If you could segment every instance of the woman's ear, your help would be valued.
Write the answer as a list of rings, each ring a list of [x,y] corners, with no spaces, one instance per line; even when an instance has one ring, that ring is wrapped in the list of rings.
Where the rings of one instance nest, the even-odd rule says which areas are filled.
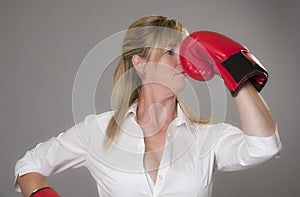
[[[137,55],[133,55],[132,58],[132,64],[133,64],[136,69],[141,63],[142,58],[141,57]]]
[[[132,63],[138,74],[141,75],[143,73],[144,73],[145,60],[139,56],[137,55],[133,55],[132,58]]]

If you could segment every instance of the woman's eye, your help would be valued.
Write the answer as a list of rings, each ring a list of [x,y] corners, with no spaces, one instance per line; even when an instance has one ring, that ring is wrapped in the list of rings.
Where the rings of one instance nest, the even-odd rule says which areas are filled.
[[[169,55],[174,55],[175,54],[174,50],[167,50],[165,53]]]

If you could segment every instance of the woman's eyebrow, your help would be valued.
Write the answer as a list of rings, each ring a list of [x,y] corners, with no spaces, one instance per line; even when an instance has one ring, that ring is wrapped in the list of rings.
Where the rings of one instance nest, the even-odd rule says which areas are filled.
[[[167,48],[174,48],[178,47],[178,44],[176,43],[169,43],[171,44],[167,44],[166,47]]]

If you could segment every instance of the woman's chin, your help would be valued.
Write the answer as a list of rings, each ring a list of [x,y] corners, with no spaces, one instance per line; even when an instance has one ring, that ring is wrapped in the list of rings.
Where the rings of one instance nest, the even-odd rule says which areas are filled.
[[[176,94],[182,91],[186,88],[186,79],[183,79],[185,80],[180,83],[176,84],[176,88],[175,86],[174,89],[173,89]]]

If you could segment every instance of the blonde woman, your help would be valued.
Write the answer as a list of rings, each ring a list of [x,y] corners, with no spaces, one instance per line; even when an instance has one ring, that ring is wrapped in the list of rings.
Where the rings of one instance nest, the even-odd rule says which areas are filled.
[[[99,196],[168,196],[172,197],[181,196],[211,196],[213,179],[213,174],[218,171],[227,171],[240,170],[255,166],[271,158],[281,150],[281,145],[276,127],[269,110],[259,92],[266,82],[267,73],[259,64],[255,67],[244,66],[243,72],[237,71],[237,75],[231,69],[240,69],[235,67],[224,65],[212,51],[226,52],[226,56],[231,56],[233,50],[247,51],[224,36],[210,32],[192,34],[188,37],[188,32],[177,20],[162,16],[147,16],[136,21],[129,27],[124,39],[121,58],[114,75],[114,93],[116,110],[96,115],[88,115],[84,120],[57,136],[37,145],[34,149],[29,151],[17,162],[15,171],[16,179],[15,186],[16,190],[21,191],[25,197],[31,196],[35,197],[60,196],[55,190],[48,186],[46,177],[71,168],[87,167],[97,183]],[[186,86],[186,77],[189,75],[199,80],[209,80],[215,72],[220,75],[233,96],[242,125],[241,129],[225,123],[213,124],[206,120],[196,117],[184,104],[178,95]],[[231,49],[225,49],[219,46],[225,40]],[[253,63],[255,59],[248,54],[237,58],[245,57]],[[217,46],[212,50],[212,46]]]

